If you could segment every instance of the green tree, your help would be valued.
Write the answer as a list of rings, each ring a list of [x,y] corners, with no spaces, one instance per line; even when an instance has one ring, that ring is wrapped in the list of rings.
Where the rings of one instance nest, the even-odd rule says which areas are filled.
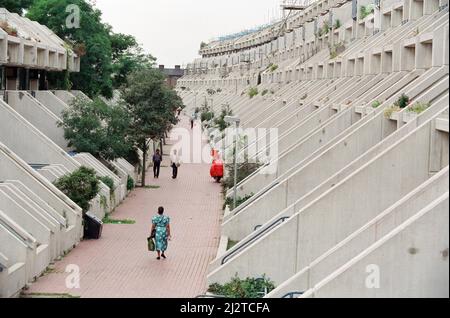
[[[177,118],[175,114],[176,109],[182,104],[181,100],[175,92],[166,85],[164,76],[159,70],[150,68],[142,68],[131,73],[127,78],[127,83],[121,90],[121,95],[128,108],[131,119],[130,132],[136,147],[142,150],[144,156],[143,165],[145,167],[149,148],[151,140],[161,140],[166,132],[170,130],[177,122]],[[142,168],[142,186],[145,186],[145,181],[146,171]]]
[[[77,170],[70,174],[64,176],[55,181],[55,186],[66,195],[82,209],[85,214],[90,208],[90,201],[96,197],[99,192],[99,181],[94,170],[83,166]]]
[[[64,129],[65,138],[69,141],[69,147],[73,147],[78,152],[88,152],[98,158],[109,160],[113,160],[117,158],[126,156],[132,147],[132,143],[128,136],[130,122],[130,118],[126,109],[120,105],[107,105],[101,100],[97,98],[91,101],[80,98],[75,99],[70,108],[63,113],[63,120],[61,125]]]
[[[107,97],[112,97],[112,54],[110,34],[110,27],[101,21],[101,12],[97,9],[93,7],[92,3],[84,0],[35,0],[27,12],[27,17],[47,26],[68,43],[77,51],[82,53],[80,64],[81,70],[79,73],[70,73],[70,80],[73,84],[73,88],[81,90],[91,97],[101,94]],[[66,20],[68,16],[66,9],[69,4],[76,4],[80,9],[80,28],[71,28],[66,26]],[[53,74],[50,78],[55,80],[66,75],[63,72],[58,74]],[[59,84],[68,82],[60,79]]]
[[[119,33],[111,33],[110,36],[112,51],[113,77],[113,88],[119,88],[126,83],[127,76],[134,71],[140,68],[153,66],[156,60],[154,57],[148,54],[144,54],[142,47],[138,44],[136,39],[133,36]]]
[[[0,0],[0,6],[1,8],[5,8],[9,11],[15,13],[22,14],[25,9],[26,9],[32,4],[33,0]]]

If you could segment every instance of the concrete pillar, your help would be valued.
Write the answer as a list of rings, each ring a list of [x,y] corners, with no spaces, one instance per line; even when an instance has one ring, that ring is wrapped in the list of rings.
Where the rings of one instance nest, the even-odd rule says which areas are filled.
[[[449,27],[447,24],[444,28],[437,30],[433,32],[432,55],[432,67],[438,67],[444,65],[448,65],[449,59],[449,54],[448,56],[449,48]]]
[[[393,28],[398,26],[402,23],[404,14],[403,15],[404,10],[402,6],[401,8],[398,8],[391,11],[391,27]]]

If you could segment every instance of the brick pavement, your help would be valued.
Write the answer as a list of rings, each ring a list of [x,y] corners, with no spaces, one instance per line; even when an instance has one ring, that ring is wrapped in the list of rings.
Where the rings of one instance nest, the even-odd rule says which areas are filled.
[[[160,178],[155,181],[150,168],[148,176],[148,184],[160,186],[160,189],[137,189],[113,212],[112,219],[131,219],[137,222],[133,225],[104,225],[102,238],[99,240],[83,241],[62,260],[55,264],[55,270],[40,278],[30,288],[27,293],[46,293],[67,294],[89,298],[115,298],[119,297],[132,298],[167,298],[194,297],[206,291],[206,278],[208,265],[216,255],[219,239],[222,198],[220,185],[214,182],[209,176],[209,164],[183,164],[180,168],[178,180],[171,180],[171,168],[162,168]],[[156,261],[156,254],[147,252],[146,239],[150,233],[151,219],[160,205],[164,206],[171,219],[173,239],[167,252],[168,260]],[[66,265],[75,264],[80,267],[80,289],[66,289]],[[185,118],[180,125],[187,128],[188,122]],[[165,156],[166,164],[169,158]]]

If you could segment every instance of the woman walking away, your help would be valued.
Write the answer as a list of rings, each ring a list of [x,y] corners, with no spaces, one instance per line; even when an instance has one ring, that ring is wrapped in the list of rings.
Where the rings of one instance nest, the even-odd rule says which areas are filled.
[[[175,179],[177,178],[178,173],[178,169],[180,166],[180,159],[177,150],[175,149],[172,154],[171,156],[171,160],[172,174],[172,178]]]
[[[161,156],[159,148],[158,150],[157,148],[156,152],[153,157],[153,166],[154,178],[159,178],[161,164],[162,160],[162,156]]]
[[[165,251],[167,250],[168,244],[168,240],[171,240],[170,219],[169,217],[164,215],[164,208],[159,206],[158,210],[158,214],[152,218],[152,233],[154,233],[154,236],[157,254],[157,260],[160,260],[162,256],[162,258],[166,259]]]

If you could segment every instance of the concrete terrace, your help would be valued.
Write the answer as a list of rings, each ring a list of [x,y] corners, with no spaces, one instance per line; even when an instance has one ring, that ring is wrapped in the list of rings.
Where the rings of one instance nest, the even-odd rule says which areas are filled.
[[[219,228],[222,200],[221,187],[209,178],[209,164],[185,164],[180,167],[179,178],[175,182],[171,178],[171,168],[162,167],[160,179],[154,180],[150,167],[147,181],[149,185],[160,186],[160,189],[136,189],[116,210],[111,217],[115,219],[131,219],[137,222],[133,225],[104,225],[102,238],[97,241],[83,241],[69,254],[55,265],[54,270],[40,278],[25,294],[69,294],[74,296],[89,297],[164,298],[193,297],[206,293],[206,276],[209,263],[215,258],[219,241]],[[169,242],[168,259],[164,261],[156,261],[156,254],[147,252],[146,240],[150,231],[151,218],[160,204],[164,206],[172,221],[173,241]],[[66,267],[74,263],[80,267],[80,289],[66,289],[65,279],[68,275],[65,271]],[[180,124],[187,127],[187,119]],[[172,143],[168,142],[167,150]],[[166,164],[169,159],[165,156]]]

